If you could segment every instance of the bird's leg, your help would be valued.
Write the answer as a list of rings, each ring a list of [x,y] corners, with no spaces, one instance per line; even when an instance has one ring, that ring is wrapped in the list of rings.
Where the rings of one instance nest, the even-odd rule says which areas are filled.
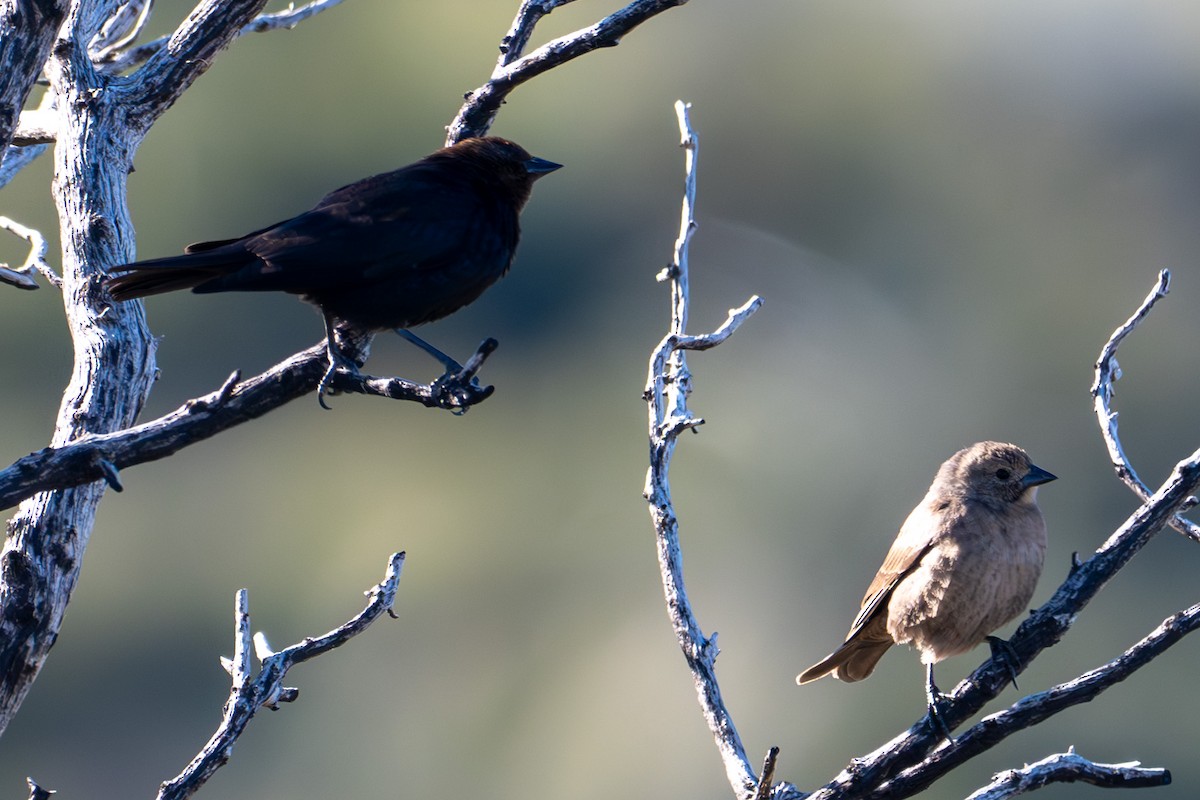
[[[329,367],[322,377],[318,384],[318,403],[324,410],[331,410],[324,399],[337,370],[340,366],[352,374],[358,374],[358,366],[341,351],[337,344],[334,320],[327,314],[323,314],[327,338],[327,351],[329,362]]]
[[[397,327],[394,331],[397,335],[413,344],[431,356],[445,367],[447,375],[460,373],[464,368],[455,360],[407,329]]]
[[[1019,689],[1016,678],[1017,677],[1016,666],[1019,662],[1019,658],[1009,642],[998,637],[989,635],[985,638],[990,647],[992,659],[1001,663],[1008,672],[1009,679],[1015,689]]]
[[[926,691],[928,714],[931,726],[940,733],[953,745],[954,740],[945,722],[942,709],[946,701],[946,697],[938,688],[934,682],[933,672],[934,664],[929,662],[926,666]]]

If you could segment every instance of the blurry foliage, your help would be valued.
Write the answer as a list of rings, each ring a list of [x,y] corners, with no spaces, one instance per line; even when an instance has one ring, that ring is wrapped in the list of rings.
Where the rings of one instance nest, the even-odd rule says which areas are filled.
[[[751,753],[781,745],[780,776],[809,788],[920,716],[918,660],[898,650],[867,683],[793,686],[795,671],[836,644],[862,587],[938,463],[957,448],[985,437],[1016,441],[1062,479],[1041,493],[1052,541],[1038,603],[1065,573],[1071,552],[1092,550],[1137,504],[1108,469],[1087,397],[1092,362],[1111,329],[1133,310],[1164,265],[1174,269],[1174,293],[1123,349],[1118,405],[1130,454],[1152,485],[1198,443],[1200,123],[1200,7],[1188,2],[841,3],[764,0],[753,9],[697,1],[652,21],[621,44],[543,76],[514,94],[493,130],[569,167],[540,184],[524,217],[525,241],[512,273],[479,303],[422,333],[454,354],[496,335],[502,346],[483,374],[498,393],[464,418],[385,401],[336,396],[331,414],[306,401],[124,477],[126,491],[105,501],[62,637],[0,751],[0,788],[13,795],[27,774],[73,798],[146,797],[185,764],[215,726],[228,684],[216,657],[230,652],[233,591],[249,586],[254,624],[279,645],[327,629],[351,615],[395,548],[409,551],[395,623],[384,622],[345,650],[296,671],[300,702],[256,721],[229,766],[203,792],[207,799],[374,795],[392,781],[406,798],[444,795],[448,779],[494,797],[729,796],[661,604],[650,525],[639,493],[645,469],[644,361],[666,328],[666,294],[652,277],[670,256],[683,174],[670,102],[689,99],[701,139],[699,233],[693,244],[694,330],[708,329],[753,292],[767,305],[722,349],[693,357],[696,410],[710,422],[681,449],[674,476],[691,592],[703,626],[721,632],[723,689]],[[408,162],[437,147],[461,96],[486,78],[514,3],[418,4],[355,0],[293,30],[239,40],[158,125],[142,147],[128,186],[142,257],[170,254],[192,240],[235,235],[300,211],[332,187]],[[974,761],[928,793],[958,798],[999,770],[1074,744],[1089,758],[1170,766],[1177,782],[1155,798],[1192,797],[1200,784],[1192,755],[1194,642],[1186,642],[1131,681]],[[290,298],[186,295],[149,300],[162,374],[149,414],[216,387],[232,369],[259,370],[320,338],[319,317]],[[1194,601],[1196,547],[1165,533],[1083,615],[1069,639],[1036,661],[1020,686],[1035,691],[1109,659],[1174,610]],[[0,441],[11,458],[44,445],[71,356],[56,296],[4,291]],[[47,157],[0,195],[0,211],[54,232]],[[378,338],[369,370],[431,378],[436,366],[393,337]],[[546,20],[545,39],[602,14],[597,3],[576,3]],[[169,31],[189,8],[174,0],[156,9],[156,32]],[[947,664],[945,687],[986,657],[983,651]],[[1042,798],[1091,797],[1095,788],[1059,786]],[[24,256],[4,239],[0,260]]]

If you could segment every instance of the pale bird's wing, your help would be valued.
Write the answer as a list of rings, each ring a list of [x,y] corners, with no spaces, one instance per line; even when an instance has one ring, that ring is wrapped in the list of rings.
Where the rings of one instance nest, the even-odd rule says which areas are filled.
[[[894,643],[887,629],[887,612],[888,602],[897,584],[916,567],[932,546],[939,516],[937,499],[928,497],[909,515],[865,595],[859,612],[847,635],[843,645],[797,677],[797,683],[805,684],[831,673],[840,680],[854,682],[869,676],[880,658]]]
[[[918,565],[933,543],[938,526],[939,509],[937,500],[928,497],[912,511],[901,528],[884,561],[864,595],[860,609],[845,639],[850,640],[863,631],[880,612],[886,613],[887,603],[897,584]]]

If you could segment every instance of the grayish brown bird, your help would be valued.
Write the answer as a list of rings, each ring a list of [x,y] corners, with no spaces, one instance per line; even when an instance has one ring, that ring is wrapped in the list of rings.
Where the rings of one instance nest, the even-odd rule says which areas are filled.
[[[188,245],[184,254],[117,266],[104,284],[117,301],[183,289],[199,293],[234,291],[280,291],[295,294],[319,308],[325,318],[330,366],[318,387],[319,402],[336,369],[357,370],[335,345],[335,322],[366,332],[407,328],[444,317],[475,300],[504,274],[512,263],[519,237],[518,218],[536,179],[562,166],[532,155],[508,139],[486,137],[466,140],[441,149],[406,167],[359,181],[328,194],[310,211],[240,237]],[[406,335],[449,364],[449,359],[403,330]]]
[[[988,441],[960,450],[942,465],[924,499],[908,516],[865,595],[843,645],[796,678],[801,685],[830,674],[848,683],[868,678],[883,654],[894,644],[909,643],[918,650],[926,667],[926,691],[931,721],[950,738],[938,708],[942,695],[934,683],[933,668],[938,661],[967,652],[987,638],[1002,657],[1007,643],[989,634],[1026,610],[1043,567],[1046,539],[1045,521],[1036,503],[1037,487],[1057,477],[1032,463],[1025,451],[1015,445]]]

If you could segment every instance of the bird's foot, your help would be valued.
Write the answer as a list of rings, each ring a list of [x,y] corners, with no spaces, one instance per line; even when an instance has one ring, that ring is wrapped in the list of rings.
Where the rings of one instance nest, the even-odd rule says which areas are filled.
[[[406,329],[397,328],[393,331],[399,336],[413,344],[439,362],[446,370],[440,377],[431,382],[430,386],[432,398],[439,407],[459,409],[452,413],[462,415],[473,403],[488,397],[492,392],[494,387],[481,385],[475,374],[482,364],[481,352],[485,358],[495,347],[494,340],[487,340],[477,353],[464,365]]]
[[[952,745],[955,741],[945,721],[945,707],[947,703],[947,696],[938,691],[935,696],[927,697],[927,718],[930,729],[943,737]]]
[[[319,406],[327,411],[332,409],[325,401],[326,394],[332,393],[331,384],[339,368],[353,375],[359,375],[359,366],[353,361],[338,351],[331,345],[328,350],[329,366],[318,383],[317,390]]]
[[[431,382],[430,387],[432,397],[438,407],[453,409],[453,414],[462,415],[474,404],[491,395],[495,387],[481,385],[477,377],[464,375],[461,371],[457,372],[448,372]]]
[[[453,361],[447,372],[430,384],[432,398],[439,407],[457,409],[453,413],[463,415],[470,406],[487,398],[494,392],[494,386],[481,384],[476,376],[486,360],[498,348],[498,343],[493,337],[484,340],[463,366]]]
[[[1016,668],[1019,663],[1019,659],[1015,651],[1009,642],[996,636],[987,636],[986,640],[990,647],[992,659],[1002,664],[1006,670],[1010,681],[1015,689],[1019,689],[1016,678],[1017,674]]]
[[[954,739],[945,720],[945,709],[948,702],[947,696],[938,689],[933,679],[933,664],[928,664],[927,669],[926,683],[927,715],[928,723],[932,732],[941,734],[950,744],[954,745]]]

